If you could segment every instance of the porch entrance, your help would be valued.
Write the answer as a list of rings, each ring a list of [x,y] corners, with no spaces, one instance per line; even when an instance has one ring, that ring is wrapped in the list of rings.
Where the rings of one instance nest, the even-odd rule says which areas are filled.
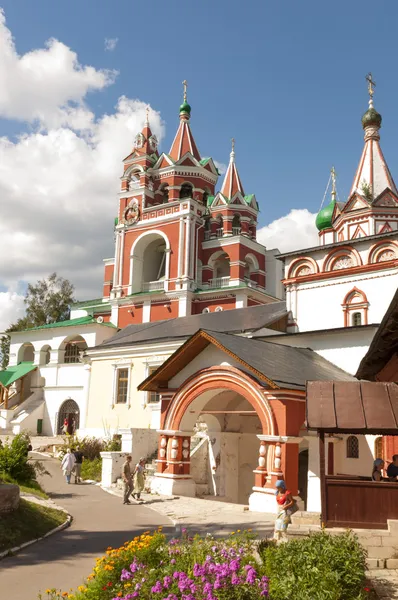
[[[73,399],[69,399],[64,401],[60,408],[58,415],[57,422],[57,435],[66,434],[73,435],[79,427],[80,415],[80,410],[78,405]]]
[[[190,404],[181,420],[181,430],[196,431],[191,457],[191,476],[196,484],[197,495],[203,497],[212,496],[224,501],[246,505],[254,484],[254,476],[253,471],[257,468],[259,451],[259,442],[257,435],[263,433],[262,425],[257,413],[245,397],[234,391],[225,389],[214,389],[202,393]]]

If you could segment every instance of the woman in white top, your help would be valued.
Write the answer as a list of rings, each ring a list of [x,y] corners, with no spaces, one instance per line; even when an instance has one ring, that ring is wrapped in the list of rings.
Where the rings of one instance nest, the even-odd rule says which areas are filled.
[[[72,454],[70,449],[68,448],[66,453],[62,460],[61,465],[61,467],[66,478],[67,483],[70,484],[71,476],[75,463],[76,460],[74,454]]]

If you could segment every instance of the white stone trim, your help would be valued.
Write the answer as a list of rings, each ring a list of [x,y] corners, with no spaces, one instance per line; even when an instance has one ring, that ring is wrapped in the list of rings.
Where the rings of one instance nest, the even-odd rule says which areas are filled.
[[[129,359],[121,359],[112,365],[114,369],[113,380],[113,390],[111,402],[111,407],[112,409],[119,405],[126,406],[129,408],[131,407],[130,390],[131,392],[131,374],[133,367],[133,362]],[[128,372],[128,377],[127,394],[126,403],[117,403],[117,395],[118,371],[127,368]]]
[[[303,438],[302,437],[288,436],[284,436],[268,435],[258,434],[257,437],[260,441],[264,441],[272,443],[299,443],[301,442]]]

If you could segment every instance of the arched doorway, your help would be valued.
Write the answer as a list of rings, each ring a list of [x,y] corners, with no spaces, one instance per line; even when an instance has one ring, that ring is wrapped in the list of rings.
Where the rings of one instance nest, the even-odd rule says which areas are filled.
[[[185,430],[200,430],[203,437],[207,437],[207,448],[197,455],[194,451],[191,457],[191,474],[199,474],[203,496],[214,496],[224,501],[247,505],[249,497],[252,492],[254,477],[253,472],[257,466],[259,450],[259,442],[257,435],[262,433],[263,429],[258,415],[246,398],[235,391],[223,389],[214,389],[198,396],[191,404],[181,420],[180,429]]]
[[[73,399],[69,399],[64,401],[60,408],[58,413],[57,424],[57,436],[67,432],[69,435],[73,435],[79,427],[80,417],[80,410],[78,405]]]

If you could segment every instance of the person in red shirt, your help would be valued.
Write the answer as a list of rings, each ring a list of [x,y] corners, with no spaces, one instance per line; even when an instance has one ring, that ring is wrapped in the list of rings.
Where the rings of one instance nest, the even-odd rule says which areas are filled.
[[[282,541],[287,541],[287,528],[291,521],[292,508],[296,505],[290,491],[286,489],[285,481],[279,479],[276,483],[276,499],[278,510],[277,518],[275,522],[274,539],[279,542]]]

